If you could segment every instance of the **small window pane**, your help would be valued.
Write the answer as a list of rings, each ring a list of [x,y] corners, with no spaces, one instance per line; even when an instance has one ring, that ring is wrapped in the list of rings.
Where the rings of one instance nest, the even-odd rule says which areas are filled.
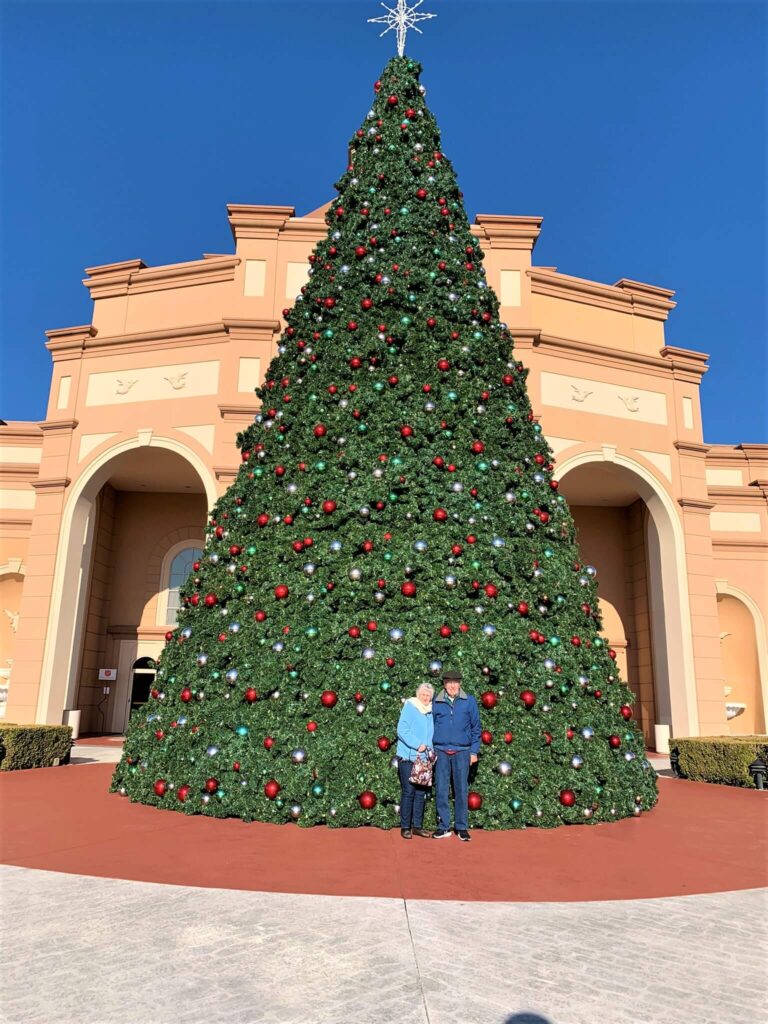
[[[176,624],[180,601],[180,588],[192,571],[193,563],[202,556],[202,549],[195,547],[182,549],[172,560],[168,583],[168,597],[166,619],[167,624],[174,625]]]

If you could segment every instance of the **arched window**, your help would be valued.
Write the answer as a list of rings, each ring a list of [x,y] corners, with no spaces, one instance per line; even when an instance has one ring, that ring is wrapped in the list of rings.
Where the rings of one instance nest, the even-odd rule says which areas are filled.
[[[183,548],[176,553],[170,562],[167,581],[163,581],[167,589],[167,601],[165,609],[165,625],[175,625],[180,603],[180,588],[191,572],[193,563],[202,557],[202,548],[195,546],[189,546]]]

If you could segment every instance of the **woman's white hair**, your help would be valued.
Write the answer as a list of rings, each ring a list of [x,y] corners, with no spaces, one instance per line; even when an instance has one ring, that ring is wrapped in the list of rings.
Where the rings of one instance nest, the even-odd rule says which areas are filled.
[[[422,682],[417,688],[416,693],[417,697],[421,690],[425,689],[429,690],[432,695],[434,695],[434,689],[433,685],[427,682]]]

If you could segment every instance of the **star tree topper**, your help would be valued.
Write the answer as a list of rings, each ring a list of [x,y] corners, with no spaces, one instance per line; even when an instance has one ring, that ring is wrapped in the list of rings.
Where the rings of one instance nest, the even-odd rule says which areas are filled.
[[[381,5],[388,13],[375,18],[369,18],[368,23],[382,23],[388,25],[380,35],[381,37],[391,30],[395,29],[397,33],[397,46],[398,54],[401,58],[404,54],[406,33],[409,28],[413,28],[421,34],[421,30],[416,26],[418,21],[434,18],[435,14],[418,12],[417,10],[425,0],[417,0],[413,7],[407,7],[407,0],[397,0],[396,6],[391,8],[381,1]]]

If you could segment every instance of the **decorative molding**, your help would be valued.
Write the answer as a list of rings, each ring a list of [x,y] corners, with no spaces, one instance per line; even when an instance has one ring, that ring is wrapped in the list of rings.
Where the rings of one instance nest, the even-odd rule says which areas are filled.
[[[66,359],[78,358],[87,344],[88,340],[96,336],[98,330],[92,324],[86,325],[69,327],[50,330],[45,332],[47,340],[46,347],[51,354],[54,362]]]
[[[72,432],[78,427],[79,423],[78,419],[68,419],[64,420],[46,420],[38,423],[39,429],[45,433],[57,434],[56,433],[64,434]]]
[[[5,424],[0,424],[0,446],[12,446],[17,445],[25,447],[35,448],[39,450],[42,446],[43,439],[41,429],[38,423],[18,421],[13,421]]]
[[[709,358],[708,354],[686,349],[666,345],[661,351],[661,355],[671,367],[673,378],[700,385],[702,377],[708,370],[707,362]]]
[[[148,267],[140,260],[130,261],[126,263],[86,268],[87,277],[82,282],[94,300],[110,297],[217,283],[233,280],[237,266],[241,261],[237,255],[227,255],[156,267]]]
[[[0,527],[11,530],[16,535],[28,532],[31,528],[32,524],[32,517],[23,514],[17,515],[10,514],[9,510],[2,510],[0,513]]]
[[[739,539],[721,539],[717,537],[712,537],[712,543],[713,549],[727,549],[733,551],[743,551],[750,552],[756,550],[764,550],[768,551],[768,540],[757,538],[752,540],[747,538]]]
[[[707,513],[715,507],[715,503],[702,499],[682,497],[678,499],[678,503],[683,509],[701,513]]]
[[[148,428],[137,430],[136,435],[139,445],[143,447],[151,445],[153,433],[153,429]]]
[[[85,405],[89,408],[162,401],[167,402],[171,396],[174,401],[217,395],[219,388],[220,363],[217,359],[140,367],[127,370],[116,369],[89,373],[85,389]],[[169,383],[181,377],[184,387],[183,393],[177,388],[169,394]]]
[[[634,373],[638,371],[648,376],[657,376],[669,380],[671,375],[669,361],[663,358],[623,350],[610,348],[572,339],[546,334],[542,330],[522,327],[509,328],[517,348],[541,347],[543,352],[553,349],[552,355],[556,357],[563,353],[570,360],[586,363],[592,367],[602,365]]]
[[[532,252],[540,235],[543,218],[522,216],[477,214],[474,223],[477,229],[472,231],[473,235],[487,241],[487,248],[499,250],[521,250]]]
[[[238,474],[238,468],[228,467],[214,466],[213,471],[217,480],[231,482],[235,480]]]
[[[37,491],[48,492],[53,493],[57,491],[62,491],[70,485],[71,481],[70,477],[61,477],[35,481],[30,484]]]
[[[710,450],[710,446],[704,444],[679,440],[672,443],[674,447],[683,455],[698,456],[702,455],[706,456]]]
[[[720,486],[708,486],[708,495],[715,500],[717,504],[744,504],[761,508],[765,505],[764,496],[749,486],[736,487]]]
[[[8,561],[4,565],[0,565],[0,578],[9,575],[17,575],[24,576],[26,573],[26,568],[21,558],[9,558]]]
[[[540,400],[543,405],[568,410],[573,413],[598,415],[618,419],[636,419],[648,424],[665,426],[668,421],[667,396],[663,392],[634,388],[625,402],[620,403],[621,393],[616,393],[616,383],[543,370],[540,374]]]
[[[0,479],[3,482],[27,483],[37,478],[40,471],[40,465],[36,463],[30,464],[10,463],[12,464],[0,464]]]
[[[218,406],[221,418],[226,421],[243,421],[252,422],[254,418],[260,410],[260,406],[246,405],[226,405],[222,404]]]
[[[275,206],[236,204],[227,204],[229,225],[236,244],[241,239],[276,239],[289,220],[295,216],[295,207],[289,206]],[[326,229],[323,223],[323,235]]]
[[[612,286],[565,275],[549,269],[533,267],[526,271],[531,279],[532,292],[564,300],[606,308],[620,312],[641,315],[655,320],[666,321],[669,313],[677,304],[670,300],[674,292],[649,285],[642,285],[637,282],[630,282],[625,279]]]
[[[222,321],[212,323],[189,325],[180,327],[101,337],[95,336],[86,341],[84,356],[103,355],[106,349],[121,349],[132,352],[147,349],[155,350],[164,348],[185,347],[223,343],[228,341],[228,332]]]

